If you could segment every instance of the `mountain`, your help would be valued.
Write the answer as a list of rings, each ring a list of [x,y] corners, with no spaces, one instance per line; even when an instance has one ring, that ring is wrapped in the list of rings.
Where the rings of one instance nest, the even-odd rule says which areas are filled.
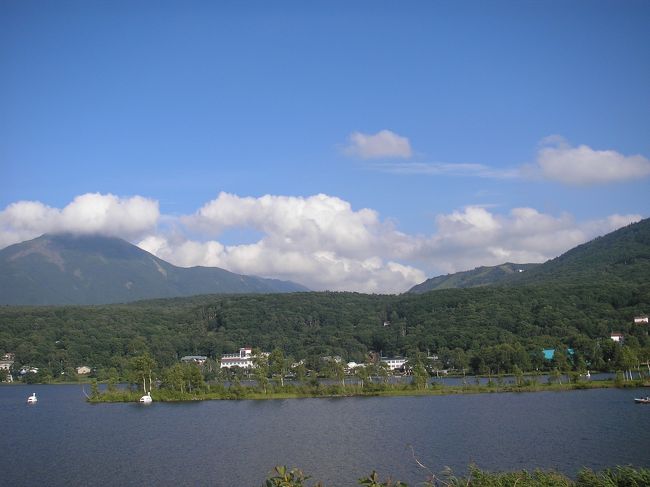
[[[602,281],[617,282],[648,280],[650,276],[650,219],[644,219],[576,247],[558,257],[541,264],[505,264],[493,267],[482,267],[472,270],[429,279],[411,288],[408,293],[421,293],[438,289],[472,287],[491,285],[519,285],[530,284],[592,282]],[[517,272],[520,268],[525,272]]]
[[[502,283],[518,273],[522,273],[541,265],[539,264],[523,264],[505,263],[497,266],[482,266],[469,271],[465,271],[432,278],[428,279],[422,283],[415,286],[408,291],[410,293],[422,293],[434,290],[457,288],[462,288],[483,286]]]
[[[513,278],[509,283],[516,284],[539,284],[551,281],[559,283],[608,281],[631,282],[648,281],[650,277],[650,219],[645,219],[627,226],[578,246],[559,256],[533,269],[529,272]]]
[[[121,239],[96,235],[86,236],[62,234],[58,235],[44,235],[33,240],[13,245],[0,251],[0,304],[23,305],[102,304],[148,299],[218,293],[278,293],[304,291],[309,290],[297,283],[235,274],[219,268],[203,267],[183,268],[175,266]]]

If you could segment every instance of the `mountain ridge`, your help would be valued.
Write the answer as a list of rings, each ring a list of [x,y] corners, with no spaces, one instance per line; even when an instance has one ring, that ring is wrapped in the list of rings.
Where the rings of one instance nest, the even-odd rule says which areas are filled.
[[[97,235],[46,234],[35,239],[10,246],[0,250],[0,304],[23,305],[106,304],[148,299],[209,294],[296,292],[309,291],[303,286],[294,282],[236,274],[217,267],[198,267],[184,268],[173,265],[122,239]]]
[[[474,287],[493,285],[515,286],[546,283],[550,281],[561,282],[576,280],[613,279],[622,281],[636,278],[641,274],[650,275],[650,219],[643,219],[581,244],[554,258],[540,264],[517,264],[507,263],[496,266],[476,268],[472,270],[430,278],[408,290],[407,293],[421,293],[443,289]],[[525,272],[514,272],[519,269]]]

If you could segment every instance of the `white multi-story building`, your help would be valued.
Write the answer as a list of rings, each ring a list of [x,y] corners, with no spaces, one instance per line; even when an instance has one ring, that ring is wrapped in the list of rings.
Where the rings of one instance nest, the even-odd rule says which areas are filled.
[[[398,369],[402,369],[407,360],[406,358],[398,357],[382,357],[380,362],[386,363],[392,372],[393,371]]]
[[[12,367],[14,363],[14,354],[12,353],[5,353],[0,360],[0,369],[9,371]]]
[[[247,348],[240,348],[239,353],[235,354],[228,354],[222,355],[221,359],[220,368],[228,368],[236,366],[242,368],[253,368],[253,359],[252,348],[245,347]]]

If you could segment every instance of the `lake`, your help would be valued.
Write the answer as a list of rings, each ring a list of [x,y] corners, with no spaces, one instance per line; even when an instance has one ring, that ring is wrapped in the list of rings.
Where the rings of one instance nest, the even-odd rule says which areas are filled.
[[[414,457],[438,475],[446,465],[462,475],[470,462],[489,470],[553,468],[573,476],[582,465],[597,469],[621,464],[650,467],[650,405],[636,405],[632,398],[648,395],[648,389],[607,389],[560,392],[515,393],[414,397],[219,401],[184,403],[155,403],[148,407],[135,404],[86,404],[81,385],[0,386],[0,465],[1,485],[102,486],[154,485],[159,486],[260,486],[275,464],[296,466],[327,485],[354,485],[356,479],[376,469],[384,478],[389,475],[413,485],[426,479],[429,472],[419,467]],[[36,392],[40,402],[34,406],[24,403],[29,394]]]

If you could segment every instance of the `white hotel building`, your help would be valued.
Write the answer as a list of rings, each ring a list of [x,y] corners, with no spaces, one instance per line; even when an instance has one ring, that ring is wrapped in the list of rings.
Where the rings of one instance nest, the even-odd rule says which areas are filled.
[[[386,363],[391,371],[402,369],[407,360],[406,358],[398,357],[381,357],[381,362]]]
[[[220,368],[228,368],[236,366],[242,368],[247,368],[245,369],[253,368],[253,361],[252,348],[240,348],[239,353],[233,354],[228,354],[222,355],[221,359]]]

